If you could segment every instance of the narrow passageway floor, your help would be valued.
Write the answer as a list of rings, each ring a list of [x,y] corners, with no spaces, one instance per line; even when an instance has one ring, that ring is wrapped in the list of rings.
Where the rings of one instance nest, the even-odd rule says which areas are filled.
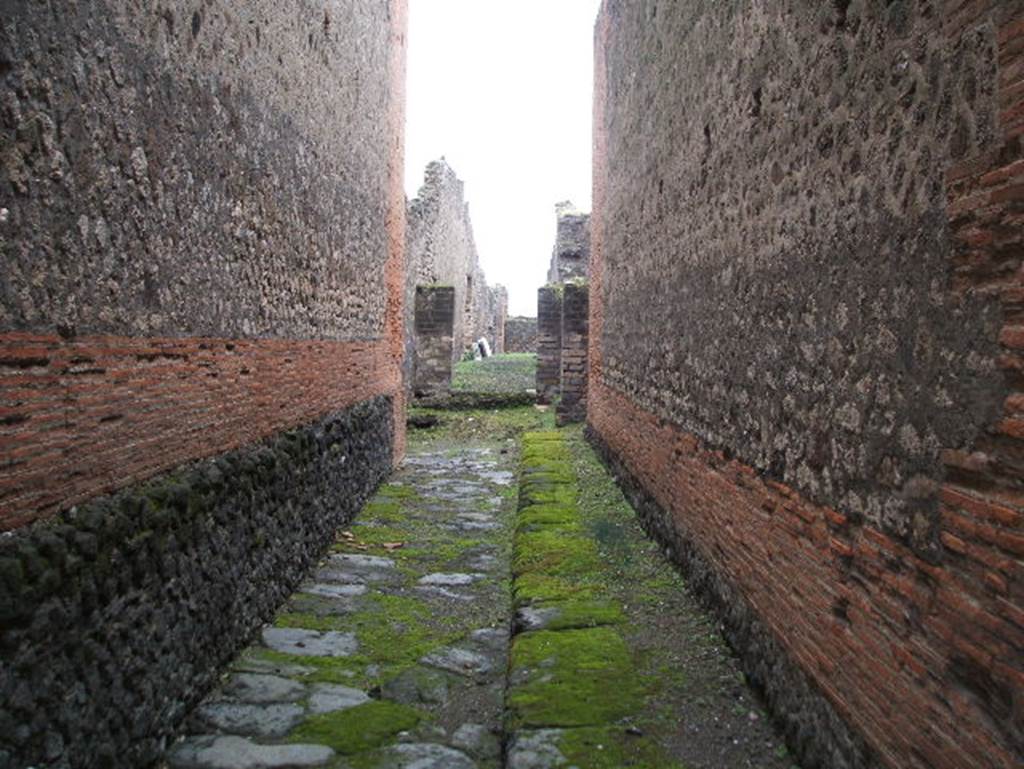
[[[712,769],[792,766],[711,621],[687,594],[682,581],[638,527],[634,515],[577,428],[553,431],[550,414],[529,407],[486,412],[440,412],[437,427],[411,432],[406,462],[336,541],[319,566],[250,647],[233,662],[219,687],[194,711],[166,760],[171,769],[272,769],[276,767],[330,767],[334,769],[522,769],[624,767]]]

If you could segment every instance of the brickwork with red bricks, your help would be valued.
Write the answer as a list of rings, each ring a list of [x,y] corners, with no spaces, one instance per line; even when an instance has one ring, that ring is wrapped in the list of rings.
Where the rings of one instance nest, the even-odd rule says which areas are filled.
[[[268,340],[138,339],[119,337],[89,337],[68,341],[56,336],[16,333],[0,336],[0,440],[4,462],[0,466],[0,529],[11,529],[98,495],[104,494],[189,461],[222,453],[381,394],[398,392],[398,380],[387,343]]]
[[[1024,760],[1024,349],[1024,2],[956,0],[941,4],[942,31],[954,41],[968,29],[994,30],[998,48],[998,139],[986,153],[960,161],[947,173],[948,215],[954,241],[952,288],[966,299],[999,297],[1003,313],[1000,366],[1009,388],[1002,419],[983,428],[971,446],[944,450],[940,493],[939,554],[930,558],[844,510],[818,503],[663,418],[650,413],[602,379],[604,247],[607,153],[605,47],[610,19],[607,3],[596,29],[593,240],[591,270],[591,331],[589,423],[601,442],[658,507],[665,527],[690,546],[726,586],[735,604],[718,606],[727,626],[747,611],[757,619],[786,658],[772,670],[793,664],[867,747],[846,765],[882,765],[898,769],[1005,769]],[[772,692],[771,672],[763,684]]]

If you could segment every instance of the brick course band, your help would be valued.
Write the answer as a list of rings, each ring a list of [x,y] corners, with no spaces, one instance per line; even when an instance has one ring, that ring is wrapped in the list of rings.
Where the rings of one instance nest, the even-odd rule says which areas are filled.
[[[28,767],[146,767],[156,760],[177,724],[217,680],[219,668],[230,659],[291,592],[333,538],[336,528],[350,520],[389,472],[393,458],[393,405],[389,397],[377,397],[254,445],[178,469],[149,482],[91,502],[61,516],[26,527],[0,541],[0,702],[0,769]]]
[[[0,444],[6,461],[0,468],[0,530],[15,528],[96,496],[142,480],[186,462],[222,453],[377,396],[399,392],[399,373],[388,342],[359,342],[209,339],[145,339],[105,336],[65,340],[55,335],[12,333],[0,335]]]

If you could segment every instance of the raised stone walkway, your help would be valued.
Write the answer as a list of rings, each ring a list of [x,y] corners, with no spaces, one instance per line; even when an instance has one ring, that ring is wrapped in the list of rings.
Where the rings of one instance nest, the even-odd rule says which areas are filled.
[[[627,505],[576,429],[526,435],[520,458],[519,441],[474,436],[473,421],[489,435],[547,419],[532,409],[517,409],[504,416],[467,413],[443,417],[448,424],[413,437],[404,467],[376,495],[257,641],[230,666],[219,689],[198,706],[166,758],[171,769],[278,769],[286,767],[330,767],[334,769],[514,769],[647,767],[653,769],[768,767],[786,769],[791,766],[711,624],[686,594],[681,581],[640,532]]]

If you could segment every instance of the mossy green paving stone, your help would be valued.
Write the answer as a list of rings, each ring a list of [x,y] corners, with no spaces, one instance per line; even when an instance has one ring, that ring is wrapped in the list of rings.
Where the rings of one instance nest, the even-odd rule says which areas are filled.
[[[618,604],[607,601],[568,601],[547,603],[543,607],[557,609],[557,614],[551,619],[545,623],[545,629],[553,631],[558,630],[584,628],[619,624],[626,621],[626,616]]]
[[[609,626],[583,629],[527,632],[516,637],[512,646],[511,673],[514,684],[509,691],[510,722],[515,727],[552,727],[597,725],[612,722],[629,715],[639,706],[639,692],[635,683],[632,659],[621,635]]]
[[[393,736],[416,727],[423,718],[422,714],[411,707],[387,701],[374,701],[341,711],[312,716],[303,721],[289,736],[289,742],[326,745],[344,755],[370,750],[391,741]]]
[[[596,544],[592,539],[560,528],[547,527],[539,531],[520,533],[516,535],[513,552],[513,574],[518,575],[533,572],[560,577],[583,576],[600,568]]]
[[[535,573],[527,573],[517,577],[512,588],[515,606],[533,605],[549,601],[557,601],[569,599],[590,599],[600,597],[604,586],[589,574],[587,579],[570,579]]]
[[[517,533],[534,530],[541,527],[551,525],[557,525],[560,529],[574,531],[583,529],[574,506],[565,504],[536,504],[526,506],[517,513],[515,527]]]
[[[574,504],[578,496],[578,490],[573,486],[562,484],[527,485],[520,489],[520,503],[526,505],[543,504]]]

